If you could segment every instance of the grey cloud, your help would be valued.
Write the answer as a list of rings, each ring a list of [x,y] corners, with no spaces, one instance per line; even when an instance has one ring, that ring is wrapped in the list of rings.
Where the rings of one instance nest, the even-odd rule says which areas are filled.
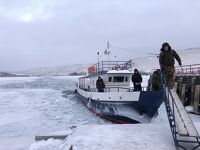
[[[45,1],[21,0],[20,4],[15,1],[8,1],[0,1],[0,70],[20,70],[45,66],[54,66],[79,63],[91,63],[96,61],[96,52],[100,51],[102,56],[108,39],[111,44],[134,50],[158,53],[162,42],[169,41],[175,49],[181,49],[199,46],[200,31],[199,29],[200,21],[198,18],[200,1],[178,0],[177,1],[171,0],[167,1],[163,0],[153,0],[149,1],[143,0],[139,1],[127,0],[103,0],[99,1],[93,0],[58,0]],[[117,55],[117,59],[128,59],[141,56],[147,54],[132,52],[126,52],[112,47],[113,57]],[[26,21],[20,20],[19,16],[26,12],[26,8],[29,9],[28,13],[33,13],[33,20]],[[10,11],[8,16],[8,11],[5,13],[1,12],[7,9]],[[42,16],[49,15],[48,19]],[[21,6],[25,7],[20,11]]]

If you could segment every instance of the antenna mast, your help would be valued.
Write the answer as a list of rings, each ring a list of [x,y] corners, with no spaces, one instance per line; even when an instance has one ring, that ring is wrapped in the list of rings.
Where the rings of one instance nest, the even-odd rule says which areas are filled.
[[[108,56],[108,61],[110,61],[110,54],[111,54],[109,41],[107,41],[107,46],[104,52],[104,54]]]

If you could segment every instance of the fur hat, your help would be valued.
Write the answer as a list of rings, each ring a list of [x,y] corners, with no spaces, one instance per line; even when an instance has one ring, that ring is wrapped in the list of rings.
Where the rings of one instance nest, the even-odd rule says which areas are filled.
[[[166,46],[170,47],[169,43],[166,42],[162,44],[162,48],[164,48]]]
[[[166,42],[162,44],[161,52],[162,51],[166,51],[164,50],[165,46],[168,46],[169,50],[171,50],[171,45],[170,47],[169,43]]]

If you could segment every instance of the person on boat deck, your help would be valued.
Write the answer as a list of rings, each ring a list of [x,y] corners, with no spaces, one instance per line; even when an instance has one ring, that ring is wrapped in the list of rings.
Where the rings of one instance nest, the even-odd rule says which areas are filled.
[[[99,76],[96,82],[96,87],[98,90],[98,92],[104,92],[105,85],[103,79]]]
[[[179,56],[176,51],[172,49],[170,45],[167,43],[163,43],[161,48],[160,51],[161,51],[159,57],[159,62],[161,70],[165,78],[166,83],[169,87],[170,88],[172,89],[173,87],[173,78],[175,71],[174,66],[175,62],[175,58],[177,60],[180,66],[182,65],[181,60]]]
[[[142,86],[141,85],[142,81],[142,77],[138,70],[136,69],[134,69],[134,74],[132,76],[132,80],[134,87],[134,91],[142,91]]]
[[[160,69],[156,69],[158,70],[154,71],[152,75],[150,81],[151,79],[151,89],[152,91],[156,91],[160,90]]]
[[[152,75],[150,75],[150,76],[147,83],[147,91],[150,91],[151,89],[151,81]]]

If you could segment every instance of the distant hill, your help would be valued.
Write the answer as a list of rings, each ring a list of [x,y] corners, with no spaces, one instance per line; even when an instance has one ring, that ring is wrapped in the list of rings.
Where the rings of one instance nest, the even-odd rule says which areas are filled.
[[[133,65],[133,69],[136,68],[140,70],[140,71],[147,72],[151,72],[152,69],[156,69],[159,68],[159,60],[157,56],[147,56],[149,57],[144,57],[133,59],[132,58]],[[177,52],[182,60],[182,65],[189,65],[196,64],[200,64],[200,48],[193,48],[189,49],[181,50],[177,51]],[[177,61],[175,65],[176,66],[178,66]]]
[[[0,72],[0,77],[28,77],[28,75],[16,74],[9,73],[5,72]]]
[[[31,76],[59,76],[74,75],[72,76],[78,75],[82,75],[86,73],[87,71],[87,69],[89,65],[77,64],[75,65],[70,65],[54,67],[50,67],[38,68],[31,70],[21,71],[16,73],[18,73],[25,74]]]
[[[56,76],[75,75],[82,75],[86,73],[87,73],[87,68],[92,64],[77,64],[75,65],[70,65],[54,67],[37,68],[37,69],[22,71],[16,73],[19,74],[25,74],[29,76]],[[142,72],[151,72],[152,68],[153,69],[159,68],[159,64],[157,56],[146,56],[148,57],[143,57],[132,59],[133,64],[133,68],[134,70],[136,68]],[[180,56],[182,60],[182,65],[200,64],[200,48],[192,48],[190,49],[180,50],[176,52],[180,55]]]

